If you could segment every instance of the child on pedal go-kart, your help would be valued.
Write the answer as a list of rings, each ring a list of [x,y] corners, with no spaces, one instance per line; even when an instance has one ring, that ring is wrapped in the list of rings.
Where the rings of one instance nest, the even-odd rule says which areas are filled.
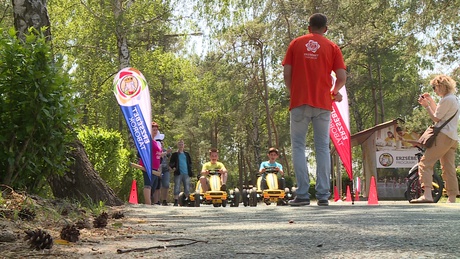
[[[210,161],[206,163],[202,166],[200,181],[203,192],[207,192],[209,189],[208,183],[207,181],[207,177],[211,171],[217,171],[220,173],[221,183],[221,191],[226,191],[227,171],[223,163],[219,162],[218,161],[218,150],[215,148],[209,149]]]
[[[267,155],[269,159],[268,161],[265,161],[260,164],[259,173],[260,173],[262,178],[261,181],[261,189],[263,190],[267,189],[266,178],[266,173],[267,169],[270,169],[275,171],[281,175],[282,178],[284,175],[283,168],[281,164],[275,161],[278,159],[279,155],[278,149],[271,147],[268,151]],[[284,182],[283,184],[281,180],[280,182],[280,186],[283,190],[284,188]]]
[[[268,161],[265,161],[260,164],[259,173],[260,175],[258,180],[257,193],[258,197],[263,199],[264,202],[268,205],[272,203],[276,203],[278,205],[285,205],[286,203],[285,199],[289,198],[286,196],[287,192],[285,189],[285,184],[283,168],[281,164],[276,161],[279,156],[279,150],[273,147],[268,150],[267,155],[269,159]]]

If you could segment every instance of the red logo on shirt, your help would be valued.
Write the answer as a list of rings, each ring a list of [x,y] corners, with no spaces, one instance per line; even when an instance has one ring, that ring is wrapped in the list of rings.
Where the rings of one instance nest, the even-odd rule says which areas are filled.
[[[320,47],[319,43],[313,40],[310,40],[306,45],[307,50],[312,52],[315,53],[316,53],[316,52]]]

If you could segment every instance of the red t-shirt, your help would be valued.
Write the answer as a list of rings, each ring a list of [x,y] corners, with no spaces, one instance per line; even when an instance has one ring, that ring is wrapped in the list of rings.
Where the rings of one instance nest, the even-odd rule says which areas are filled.
[[[331,72],[340,69],[346,69],[340,48],[334,43],[325,37],[319,34],[313,34],[311,33],[294,39],[290,44],[282,64],[292,66],[292,76],[290,98],[290,109],[306,104],[314,107],[328,110],[332,110],[332,100],[330,93],[332,86],[332,81]]]

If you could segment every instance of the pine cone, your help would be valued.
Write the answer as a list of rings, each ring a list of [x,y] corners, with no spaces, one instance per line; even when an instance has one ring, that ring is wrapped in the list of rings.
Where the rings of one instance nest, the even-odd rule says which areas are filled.
[[[119,212],[116,212],[112,214],[112,218],[117,219],[123,218],[124,216],[123,212],[117,211]]]
[[[66,240],[70,242],[77,242],[79,239],[80,231],[74,226],[76,225],[67,225],[62,229],[60,234],[60,238]]]
[[[69,212],[69,208],[65,207],[63,209],[62,207],[61,214],[63,216],[68,216]]]
[[[21,220],[26,220],[30,221],[34,220],[34,219],[36,215],[34,211],[27,209],[29,208],[24,208],[19,211],[18,216]]]
[[[83,229],[85,228],[90,229],[91,227],[90,223],[89,223],[88,219],[84,218],[86,219],[81,219],[76,222],[75,225],[77,229]]]
[[[51,249],[53,245],[53,240],[51,236],[45,231],[40,229],[38,229],[34,231],[30,230],[26,230],[25,233],[27,234],[23,240],[27,240],[30,247],[36,250]]]
[[[0,208],[0,219],[2,218],[9,219],[13,219],[14,213],[14,211],[10,209],[8,209]]]
[[[93,226],[96,228],[103,228],[107,226],[108,220],[108,214],[106,212],[102,212],[93,222]]]

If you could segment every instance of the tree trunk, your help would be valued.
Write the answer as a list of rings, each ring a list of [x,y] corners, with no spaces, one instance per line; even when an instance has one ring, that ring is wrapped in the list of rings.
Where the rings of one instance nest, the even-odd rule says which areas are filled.
[[[102,179],[92,166],[80,141],[77,139],[70,145],[75,149],[70,153],[75,162],[71,166],[69,171],[62,176],[52,176],[48,181],[52,189],[53,194],[58,198],[74,198],[80,201],[85,201],[89,198],[94,202],[103,201],[110,206],[123,204],[123,202],[116,196],[114,192]],[[24,35],[28,33],[28,28],[33,27],[39,30],[43,27],[47,27],[45,34],[49,42],[51,40],[50,25],[49,17],[47,11],[46,4],[46,0],[12,0],[14,13],[14,20],[15,28],[18,32],[18,37],[24,40]]]
[[[120,70],[130,66],[130,53],[126,34],[126,30],[123,26],[123,21],[122,17],[123,13],[123,4],[121,0],[116,0],[114,3],[113,10],[115,19],[116,27],[115,32],[117,41],[118,55],[120,65],[119,68]],[[129,5],[132,2],[128,2]]]
[[[94,169],[88,158],[81,141],[76,140],[71,146],[72,149],[71,156],[74,160],[74,162],[63,176],[55,175],[48,179],[52,190],[55,197],[60,198],[69,198],[84,201],[90,199],[94,202],[102,201],[109,206],[116,206],[124,204],[115,194],[113,190],[109,187]]]
[[[370,61],[368,65],[368,70],[370,81],[372,84],[372,90],[371,88],[372,94],[372,98],[374,105],[374,125],[375,125],[379,124],[378,107],[378,103],[375,83],[373,77],[372,69],[372,65]]]
[[[266,123],[268,138],[268,145],[269,147],[273,147],[272,137],[272,133],[270,119],[271,115],[270,114],[269,98],[268,87],[266,80],[265,70],[264,61],[263,43],[259,40],[258,40],[256,45],[259,47],[261,58],[261,65],[263,81],[264,91],[264,101],[266,116]]]
[[[42,27],[46,27],[44,34],[49,41],[51,36],[49,16],[48,15],[46,5],[46,0],[12,0],[13,5],[14,19],[14,25],[16,29],[18,34],[18,38],[24,40],[29,28],[33,27],[39,31]]]
[[[244,167],[244,151],[240,144],[238,144],[238,170],[239,174],[238,187],[241,191],[243,189],[243,185],[247,186],[248,184],[247,179],[247,175],[246,171]]]
[[[378,80],[379,97],[380,115],[380,123],[384,123],[385,121],[385,113],[383,97],[383,93],[382,78],[382,68],[379,60],[378,62],[377,66]]]

